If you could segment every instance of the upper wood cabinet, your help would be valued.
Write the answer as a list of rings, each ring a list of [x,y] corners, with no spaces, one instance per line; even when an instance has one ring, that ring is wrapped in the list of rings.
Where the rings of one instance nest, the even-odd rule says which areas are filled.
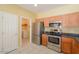
[[[68,14],[57,16],[48,17],[43,19],[44,21],[44,26],[47,27],[48,27],[50,22],[57,21],[61,21],[62,22],[62,26],[65,27],[79,27],[79,12],[74,13]],[[41,20],[42,20],[42,19],[41,18]]]
[[[62,28],[67,27],[71,24],[69,24],[69,20],[68,15],[62,15],[62,25],[64,27]]]
[[[72,13],[74,14],[70,14],[69,17],[69,27],[79,27],[79,13]]]
[[[58,21],[62,21],[62,16],[52,16],[54,17],[50,17],[49,24],[51,22]]]
[[[44,25],[45,27],[49,27],[49,19],[44,19]]]
[[[79,13],[74,13],[72,14],[62,15],[62,21],[63,27],[78,27],[79,25],[78,21],[79,23]]]

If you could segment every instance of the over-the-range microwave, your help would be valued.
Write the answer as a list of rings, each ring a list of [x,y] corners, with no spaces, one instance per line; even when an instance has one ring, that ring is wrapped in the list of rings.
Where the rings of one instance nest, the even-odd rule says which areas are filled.
[[[50,22],[49,25],[49,27],[58,28],[61,26],[61,22]]]

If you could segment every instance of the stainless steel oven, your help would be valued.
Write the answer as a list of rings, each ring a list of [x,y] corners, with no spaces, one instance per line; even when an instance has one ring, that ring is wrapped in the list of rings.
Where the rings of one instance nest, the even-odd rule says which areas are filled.
[[[59,42],[60,38],[56,36],[49,36],[48,38],[48,42],[56,44],[60,45],[59,44]]]
[[[58,52],[60,52],[60,47],[61,37],[60,36],[48,35],[48,42],[47,47],[50,49],[54,50]]]
[[[50,28],[51,26],[50,33],[48,36],[48,42],[47,47],[50,49],[54,50],[58,52],[60,52],[61,37],[62,30],[61,27],[62,27],[61,24],[62,26],[61,21],[53,21],[55,22],[50,22],[49,25]]]

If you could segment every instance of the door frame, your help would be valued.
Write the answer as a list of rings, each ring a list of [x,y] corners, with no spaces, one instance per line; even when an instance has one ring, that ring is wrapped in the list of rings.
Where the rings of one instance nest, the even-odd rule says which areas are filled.
[[[19,45],[18,43],[20,49],[21,47],[22,49],[22,18],[25,18],[29,20],[29,27],[30,25],[29,32],[30,30],[29,35],[29,43],[31,46],[32,40],[32,19],[28,17],[20,16],[19,17],[19,21],[18,19],[19,23],[18,25],[19,31],[19,32],[18,36],[19,34],[18,38],[19,37],[18,41]]]

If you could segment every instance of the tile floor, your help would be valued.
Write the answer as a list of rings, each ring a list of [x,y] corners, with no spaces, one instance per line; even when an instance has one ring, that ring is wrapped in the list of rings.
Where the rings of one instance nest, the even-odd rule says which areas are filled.
[[[26,48],[18,49],[9,53],[10,54],[61,54],[57,52],[49,49],[43,46],[40,46],[33,44],[31,46]]]

